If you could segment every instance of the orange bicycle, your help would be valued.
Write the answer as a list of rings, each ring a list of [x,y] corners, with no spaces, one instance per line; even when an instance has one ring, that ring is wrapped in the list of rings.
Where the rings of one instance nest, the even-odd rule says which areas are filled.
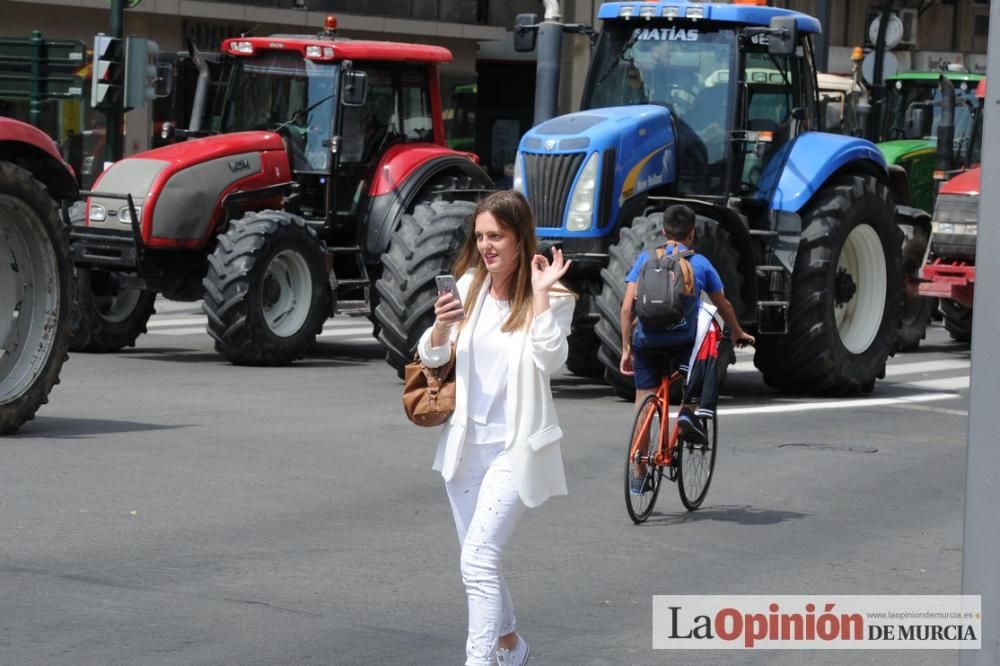
[[[706,420],[706,444],[699,444],[682,440],[677,422],[670,428],[670,387],[672,382],[683,381],[681,372],[666,373],[656,393],[647,397],[641,404],[636,414],[628,449],[628,457],[625,470],[625,484],[626,506],[629,517],[636,525],[644,522],[652,512],[664,477],[677,483],[681,501],[686,509],[693,511],[701,505],[707,493],[713,474],[717,448],[717,417]]]

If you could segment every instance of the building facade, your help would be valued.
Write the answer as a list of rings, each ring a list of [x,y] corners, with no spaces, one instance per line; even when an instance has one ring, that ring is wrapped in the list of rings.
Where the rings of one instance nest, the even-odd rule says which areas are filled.
[[[125,32],[156,40],[163,51],[185,51],[189,42],[204,50],[215,51],[223,38],[243,34],[316,33],[329,13],[337,16],[341,33],[352,38],[431,43],[450,48],[455,60],[441,68],[441,85],[446,113],[457,119],[460,114],[475,131],[474,147],[490,171],[499,176],[515,148],[519,136],[531,126],[534,100],[534,55],[514,52],[511,29],[516,14],[524,12],[543,13],[542,0],[251,0],[247,2],[196,0],[143,0],[125,12]],[[907,24],[903,42],[893,51],[892,60],[900,71],[941,67],[954,62],[973,70],[985,70],[989,11],[989,0],[894,0],[893,5]],[[35,29],[51,39],[79,39],[91,44],[96,33],[109,31],[109,0],[4,0],[4,25],[0,37],[26,37]],[[867,45],[871,19],[886,0],[772,0],[771,4],[814,14],[828,6],[830,18],[826,33],[830,43],[827,71],[849,72],[852,47]],[[564,38],[559,108],[565,113],[579,107],[591,51],[590,40],[576,34]],[[48,111],[47,130],[59,139],[85,129],[94,120],[85,103],[60,105]],[[148,109],[128,113],[126,155],[148,148],[155,123]],[[563,0],[559,4],[565,22],[597,25],[598,0]],[[21,106],[9,102],[0,112],[20,116]]]

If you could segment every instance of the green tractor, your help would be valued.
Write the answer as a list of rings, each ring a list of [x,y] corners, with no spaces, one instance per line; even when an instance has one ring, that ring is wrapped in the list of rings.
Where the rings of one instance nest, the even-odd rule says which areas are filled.
[[[961,162],[966,159],[973,141],[979,106],[975,88],[986,75],[956,71],[903,72],[887,78],[885,98],[875,140],[888,163],[901,165],[909,176],[913,207],[928,211],[933,210],[935,195],[934,172],[937,153],[937,136],[941,112],[941,91],[939,80],[942,75],[953,84],[955,96],[954,121],[955,163],[950,169],[970,166]]]

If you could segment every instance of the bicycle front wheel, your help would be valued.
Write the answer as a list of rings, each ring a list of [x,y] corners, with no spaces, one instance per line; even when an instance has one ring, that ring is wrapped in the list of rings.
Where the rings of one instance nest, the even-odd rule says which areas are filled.
[[[634,524],[640,524],[648,518],[652,511],[658,495],[662,475],[652,461],[658,448],[663,420],[659,402],[656,396],[650,395],[644,400],[636,414],[631,436],[628,445],[625,472],[625,492],[627,513]]]
[[[718,443],[718,419],[717,414],[715,418],[705,419],[705,424],[707,444],[695,444],[680,439],[677,443],[677,480],[681,500],[684,507],[690,511],[697,509],[702,503],[707,493],[713,475]]]

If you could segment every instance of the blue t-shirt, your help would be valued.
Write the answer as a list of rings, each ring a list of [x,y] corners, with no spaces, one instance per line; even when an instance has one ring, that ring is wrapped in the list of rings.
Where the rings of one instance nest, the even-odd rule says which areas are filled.
[[[691,316],[687,317],[686,325],[670,331],[647,334],[642,328],[642,323],[638,322],[633,337],[633,344],[636,348],[677,346],[692,341],[696,333],[696,309],[697,301],[703,291],[709,294],[723,291],[723,283],[714,267],[708,259],[697,253],[687,258],[695,278],[695,295],[692,300]],[[643,251],[636,259],[625,279],[626,283],[637,282],[643,267],[650,255],[650,251]],[[686,251],[687,247],[679,243],[675,243],[676,251]],[[671,253],[671,246],[665,246],[665,251]]]

